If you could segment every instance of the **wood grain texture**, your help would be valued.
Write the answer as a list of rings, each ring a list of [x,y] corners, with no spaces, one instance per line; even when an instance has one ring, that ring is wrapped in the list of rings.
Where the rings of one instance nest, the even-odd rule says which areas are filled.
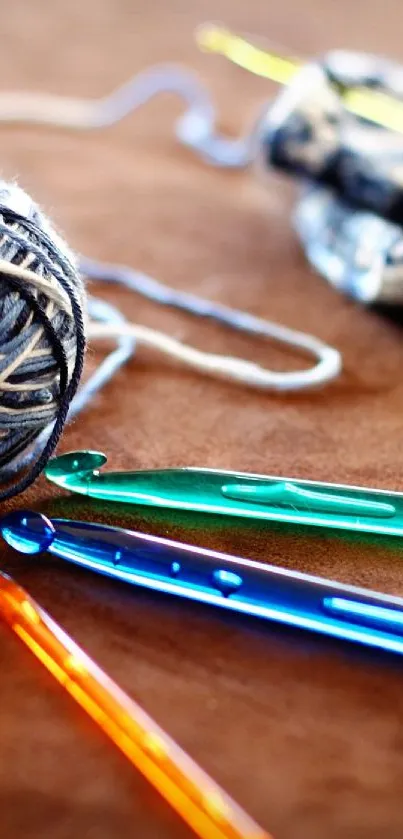
[[[278,398],[210,381],[180,370],[143,351],[64,435],[63,449],[92,447],[106,451],[116,469],[190,464],[402,488],[403,344],[401,327],[342,299],[309,270],[289,228],[294,185],[272,175],[264,187],[250,175],[210,171],[175,144],[171,128],[181,104],[164,97],[110,130],[85,135],[40,128],[0,127],[1,175],[15,177],[48,209],[76,249],[95,257],[126,262],[175,285],[315,333],[341,349],[346,367],[338,383],[317,394]],[[124,587],[44,558],[39,561],[17,559],[1,548],[2,563],[130,693],[277,839],[401,839],[403,774],[401,672],[399,661],[309,636],[215,613],[209,609]],[[401,56],[401,4],[396,0],[324,0],[284,0],[280,3],[233,0],[90,0],[79,2],[14,0],[3,16],[0,38],[0,87],[42,89],[69,94],[100,95],[145,66],[164,59],[188,63],[201,73],[217,100],[224,128],[235,133],[247,126],[274,88],[215,58],[198,54],[191,40],[195,24],[211,18],[256,33],[307,56],[339,45]],[[190,833],[4,627],[0,626],[0,835],[2,839],[185,839]],[[402,568],[398,545],[293,533],[269,526],[258,533],[250,526],[201,519],[190,529],[184,516],[120,509],[64,498],[43,481],[11,506],[33,506],[49,513],[121,523],[205,545],[402,594]],[[101,292],[133,318],[195,343],[288,367],[293,357],[185,316],[164,311],[111,287]],[[94,364],[99,350],[89,350],[88,367]]]

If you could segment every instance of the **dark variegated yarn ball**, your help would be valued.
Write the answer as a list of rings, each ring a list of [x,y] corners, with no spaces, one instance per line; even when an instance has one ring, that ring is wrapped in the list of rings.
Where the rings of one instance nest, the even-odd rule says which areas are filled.
[[[264,113],[256,128],[255,138],[256,158],[264,170],[273,166],[296,177],[303,184],[294,215],[294,226],[310,264],[335,287],[361,302],[403,305],[403,149],[402,132],[386,127],[394,111],[393,103],[385,110],[381,107],[378,112],[379,119],[387,117],[384,127],[360,115],[360,105],[355,113],[345,96],[349,89],[377,93],[374,103],[376,109],[385,94],[395,100],[395,108],[403,99],[403,66],[378,56],[338,50],[329,53],[301,68]]]
[[[71,400],[78,386],[82,370],[85,345],[85,335],[83,314],[85,297],[83,284],[70,251],[39,208],[24,191],[15,185],[0,181],[0,477],[4,478],[30,448],[40,434],[49,427],[49,434],[36,461],[17,482],[0,490],[0,499],[10,497],[26,488],[36,477],[45,465],[57,442],[63,427]]]

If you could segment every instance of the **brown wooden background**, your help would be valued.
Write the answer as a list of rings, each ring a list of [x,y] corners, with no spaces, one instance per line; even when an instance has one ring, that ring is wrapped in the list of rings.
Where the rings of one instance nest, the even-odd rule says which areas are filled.
[[[171,127],[181,104],[163,98],[110,130],[82,135],[49,129],[1,127],[0,134],[1,171],[30,190],[58,222],[75,248],[96,257],[127,262],[173,284],[315,333],[342,349],[346,366],[340,382],[317,394],[282,398],[259,395],[183,372],[149,353],[141,353],[64,436],[63,448],[101,448],[117,468],[192,464],[402,488],[403,338],[401,328],[342,299],[309,271],[288,224],[294,186],[272,176],[264,189],[250,174],[227,174],[207,169],[174,143]],[[285,630],[215,614],[211,610],[130,589],[45,559],[37,562],[12,558],[1,549],[2,562],[74,636],[277,839],[400,839],[403,834],[402,678],[400,661]],[[158,0],[16,1],[3,6],[0,40],[0,89],[26,88],[95,96],[108,91],[136,71],[162,59],[185,62],[200,72],[216,97],[224,128],[235,133],[249,123],[273,88],[216,58],[199,55],[191,39],[195,24],[210,18],[259,34],[307,56],[333,46],[366,49],[401,57],[402,10],[398,0],[303,0],[284,0],[280,3],[233,0]],[[183,839],[191,834],[4,627],[0,627],[0,839]],[[398,546],[286,533],[221,522],[211,529],[203,518],[191,529],[183,517],[130,513],[64,500],[42,480],[18,505],[35,505],[50,513],[108,520],[402,594],[402,566]],[[107,289],[106,296],[124,306],[133,319],[165,329],[191,342],[287,366],[291,357],[172,312],[163,312],[127,293]],[[92,348],[87,363],[94,364],[97,356]]]

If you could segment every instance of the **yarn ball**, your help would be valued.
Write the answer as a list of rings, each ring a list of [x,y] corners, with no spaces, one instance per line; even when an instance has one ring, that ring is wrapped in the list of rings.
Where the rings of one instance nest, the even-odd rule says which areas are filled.
[[[66,418],[70,402],[78,385],[82,371],[85,343],[84,317],[85,291],[73,254],[43,213],[26,192],[17,186],[0,180],[0,478],[5,475],[45,429],[49,427],[49,435],[39,459],[29,474],[12,487],[0,493],[0,498],[9,497],[29,485],[43,467],[56,444]]]

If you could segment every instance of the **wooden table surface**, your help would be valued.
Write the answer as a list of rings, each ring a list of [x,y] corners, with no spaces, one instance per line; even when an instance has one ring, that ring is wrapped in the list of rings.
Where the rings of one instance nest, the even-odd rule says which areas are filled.
[[[1,170],[6,178],[14,177],[44,205],[76,250],[95,257],[126,262],[171,284],[317,334],[343,351],[344,373],[337,383],[316,394],[281,397],[259,394],[188,373],[143,350],[64,435],[62,449],[97,447],[107,453],[114,468],[201,465],[402,489],[403,344],[401,327],[342,298],[309,270],[290,228],[289,215],[295,193],[293,184],[271,175],[264,186],[250,173],[231,174],[208,169],[174,142],[173,125],[182,105],[165,96],[110,130],[81,134],[54,129],[1,126],[0,134]],[[401,839],[403,832],[402,674],[399,660],[213,611],[208,608],[132,589],[46,559],[17,559],[1,548],[2,562],[45,608],[277,839]],[[396,0],[323,0],[284,0],[280,3],[233,0],[134,0],[42,1],[16,0],[3,11],[0,39],[0,89],[23,88],[89,96],[102,95],[143,67],[164,60],[181,61],[200,73],[215,97],[224,129],[235,134],[248,126],[274,88],[215,57],[199,54],[191,37],[196,23],[213,19],[259,35],[307,57],[333,47],[359,48],[401,57],[401,4]],[[12,635],[0,625],[0,839],[186,839],[191,833]],[[202,518],[190,525],[183,516],[124,511],[69,499],[42,481],[10,507],[33,506],[50,514],[102,519],[391,592],[403,594],[402,566],[397,545],[287,532]],[[110,287],[96,290],[123,307],[131,319],[161,328],[192,343],[286,367],[294,361],[290,355],[174,312],[165,312],[127,292]],[[89,367],[102,355],[95,346],[88,355]]]

